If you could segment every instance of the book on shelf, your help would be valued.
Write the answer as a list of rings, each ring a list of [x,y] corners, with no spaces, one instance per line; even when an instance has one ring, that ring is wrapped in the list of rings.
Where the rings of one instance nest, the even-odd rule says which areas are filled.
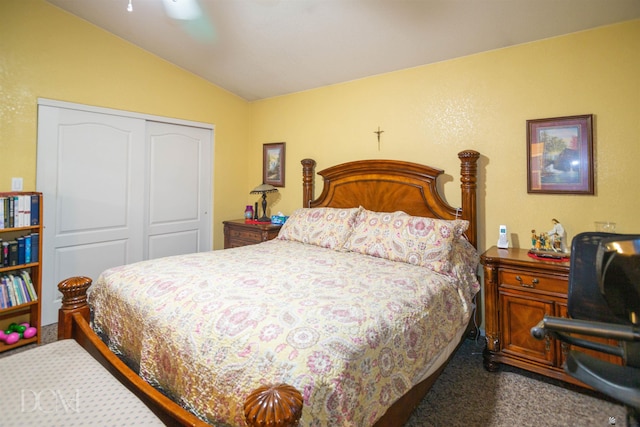
[[[7,212],[9,213],[9,220],[7,229],[8,228],[12,228],[14,227],[15,219],[15,201],[14,197],[9,196],[11,197],[8,197],[8,208]]]
[[[6,293],[6,289],[1,279],[0,280],[0,309],[8,308],[6,301],[7,301],[8,296]]]
[[[22,198],[19,196],[13,196],[14,204],[14,211],[13,209],[14,217],[14,222],[13,227],[22,227],[22,221],[24,209],[23,206]]]
[[[31,263],[35,263],[39,262],[39,233],[32,233],[30,234],[31,240]]]
[[[24,302],[30,302],[33,300],[29,291],[27,285],[25,278],[21,275],[17,275],[19,276],[14,276],[14,279],[17,283],[20,288],[22,294],[24,298]]]
[[[39,204],[40,198],[38,194],[34,194],[30,195],[30,225],[35,226],[39,225],[39,212],[40,208]]]
[[[31,250],[32,240],[31,235],[27,235],[25,236],[24,236],[25,256],[25,264],[27,264],[31,263]]]
[[[21,279],[13,274],[10,274],[9,276],[14,288],[14,290],[17,296],[17,300],[18,304],[22,304],[23,303],[28,302],[25,294],[24,293],[22,285],[22,279]]]
[[[3,201],[4,221],[4,227],[2,228],[10,228],[10,197],[3,197]]]
[[[3,309],[8,308],[6,301],[7,301],[8,296],[6,293],[6,289],[3,285],[1,279],[0,282],[0,309]]]
[[[35,301],[38,297],[28,271],[24,270],[20,273],[24,281],[26,286],[27,291],[28,295],[29,293],[30,301]]]
[[[12,240],[8,242],[9,244],[8,262],[8,266],[14,266],[18,264],[18,244],[17,240]]]
[[[9,266],[9,242],[3,240],[2,245],[2,266],[7,267],[5,266]]]
[[[22,236],[16,238],[17,244],[17,264],[15,265],[20,265],[25,264],[25,244],[24,237]]]
[[[24,226],[23,222],[24,214],[24,201],[23,197],[19,196],[14,196],[15,203],[14,214],[15,215],[14,222],[14,226],[16,227],[20,227]]]
[[[23,217],[21,222],[22,226],[27,227],[31,225],[31,195],[23,195],[25,196],[20,196],[22,199],[23,209],[22,213]]]
[[[34,263],[38,262],[39,254],[39,233],[31,233],[26,235],[17,237],[9,241],[4,241],[0,237],[0,267],[6,267]]]
[[[12,307],[17,305],[17,296],[14,289],[12,281],[8,275],[3,275],[0,279],[0,286],[6,289],[7,298],[6,303],[6,307]]]
[[[12,273],[0,275],[0,308],[8,308],[37,300],[37,294],[29,273],[26,269],[17,274],[12,274]]]
[[[0,229],[35,226],[39,225],[39,202],[40,198],[38,194],[22,194],[18,195],[0,196]]]

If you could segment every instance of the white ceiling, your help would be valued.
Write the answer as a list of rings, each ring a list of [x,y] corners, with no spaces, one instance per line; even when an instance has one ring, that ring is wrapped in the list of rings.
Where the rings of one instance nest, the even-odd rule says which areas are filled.
[[[628,20],[640,18],[640,0],[163,0],[171,3],[198,2],[203,14],[195,20],[180,20],[169,18],[161,0],[131,0],[133,12],[126,11],[129,0],[46,0],[51,3],[250,101],[286,94],[528,42]]]

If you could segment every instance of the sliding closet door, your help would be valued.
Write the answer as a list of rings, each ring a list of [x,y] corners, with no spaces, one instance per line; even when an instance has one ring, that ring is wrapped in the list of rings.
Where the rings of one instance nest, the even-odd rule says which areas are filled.
[[[144,257],[150,259],[181,254],[211,250],[211,158],[211,131],[207,129],[157,122],[148,122],[147,131],[149,169],[147,182],[148,208],[145,218]]]
[[[43,325],[56,322],[61,295],[57,292],[57,283],[70,276],[83,275],[96,279],[100,272],[109,267],[143,260],[143,224],[144,174],[145,138],[145,121],[119,116],[44,106],[39,107],[37,170],[37,187],[43,194],[44,204],[43,269],[42,310]]]
[[[165,123],[133,113],[124,112],[50,101],[51,105],[40,105],[38,122],[37,189],[44,194],[43,274],[42,325],[56,322],[61,297],[56,285],[65,278],[81,275],[96,279],[104,269],[147,259],[208,250],[212,248],[211,229],[213,142],[212,129],[191,126],[187,123]]]

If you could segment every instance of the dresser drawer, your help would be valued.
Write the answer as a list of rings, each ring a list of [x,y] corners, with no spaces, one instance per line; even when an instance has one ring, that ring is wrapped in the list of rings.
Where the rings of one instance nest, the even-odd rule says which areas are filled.
[[[562,294],[566,294],[568,290],[568,283],[566,278],[542,274],[530,271],[526,271],[505,269],[501,269],[499,273],[499,280],[500,286],[506,286]]]

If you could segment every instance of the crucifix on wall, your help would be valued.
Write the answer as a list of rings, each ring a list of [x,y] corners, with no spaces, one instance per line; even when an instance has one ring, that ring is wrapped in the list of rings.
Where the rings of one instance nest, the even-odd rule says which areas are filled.
[[[373,132],[376,134],[377,134],[378,148],[379,152],[380,150],[380,143],[381,133],[385,132],[379,128],[381,127],[378,126],[378,130]]]

